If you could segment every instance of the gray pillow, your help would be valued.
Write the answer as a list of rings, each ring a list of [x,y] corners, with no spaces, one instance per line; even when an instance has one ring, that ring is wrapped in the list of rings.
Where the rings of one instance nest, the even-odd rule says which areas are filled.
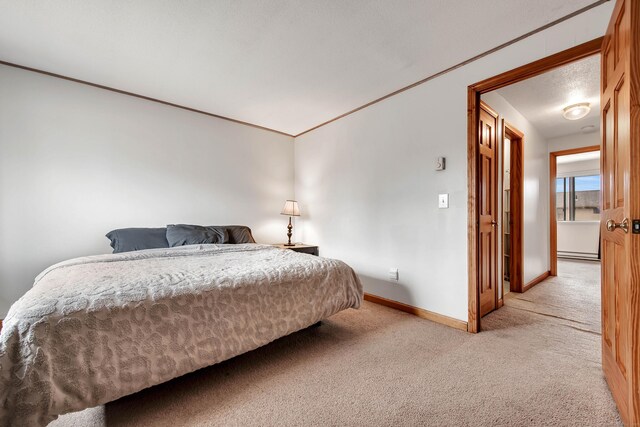
[[[252,235],[251,229],[246,226],[230,225],[232,226],[223,226],[227,231],[229,235],[229,239],[228,243],[236,244],[249,243],[256,243]]]
[[[195,225],[178,224],[176,225],[171,224],[167,226],[166,233],[166,239],[171,247],[195,244],[219,244],[226,243],[230,240],[226,228],[213,226],[207,227]]]
[[[166,237],[166,228],[134,228],[116,229],[106,234],[106,237],[110,239],[110,244],[113,249],[113,253],[117,253],[147,249],[164,248],[169,247]]]

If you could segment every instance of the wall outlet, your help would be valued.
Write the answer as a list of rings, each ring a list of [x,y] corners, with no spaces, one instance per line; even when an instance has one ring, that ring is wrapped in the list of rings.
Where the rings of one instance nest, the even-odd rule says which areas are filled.
[[[390,268],[388,274],[389,280],[396,281],[400,280],[399,279],[399,277],[398,268]]]
[[[438,199],[438,207],[441,209],[450,207],[449,206],[449,197],[448,193],[444,194],[439,194]]]

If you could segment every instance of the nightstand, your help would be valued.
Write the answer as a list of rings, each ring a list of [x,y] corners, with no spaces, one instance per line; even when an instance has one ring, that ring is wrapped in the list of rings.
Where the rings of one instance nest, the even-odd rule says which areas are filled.
[[[296,252],[309,254],[319,256],[319,250],[318,246],[302,244],[297,244],[294,246],[287,246],[283,244],[274,244],[273,246],[283,249],[287,249],[292,250]]]

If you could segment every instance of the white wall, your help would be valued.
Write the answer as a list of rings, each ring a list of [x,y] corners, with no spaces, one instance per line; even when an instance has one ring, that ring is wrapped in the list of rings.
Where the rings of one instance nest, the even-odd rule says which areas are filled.
[[[163,226],[170,223],[223,224],[245,224],[251,226],[258,242],[280,242],[286,237],[286,219],[279,214],[285,199],[293,197],[293,138],[91,87],[0,65],[0,297],[0,318],[4,317],[8,306],[28,289],[39,272],[53,263],[72,257],[111,252],[105,233],[115,228],[136,226],[143,227]]]
[[[146,101],[0,65],[0,314],[31,285],[34,276],[48,265],[69,257],[110,252],[104,233],[120,226],[160,226],[174,222],[215,224],[234,223],[250,224],[259,242],[283,241],[285,220],[278,213],[293,190],[293,151],[291,138]],[[303,209],[296,240],[320,244],[322,255],[345,259],[361,274],[367,291],[463,320],[467,319],[467,272],[466,89],[469,84],[603,35],[613,4],[609,2],[445,75],[298,138],[295,147],[296,195]],[[450,193],[450,209],[437,209],[437,193]],[[400,281],[394,284],[386,280],[388,267],[399,267]],[[436,156],[447,156],[447,171],[433,171]]]
[[[523,156],[523,177],[524,181],[523,196],[523,254],[524,258],[523,273],[523,282],[526,284],[549,270],[549,170],[548,149],[547,141],[527,119],[500,95],[496,91],[482,95],[482,99],[500,115],[500,119],[504,119],[524,133]]]
[[[556,173],[557,177],[577,176],[596,175],[600,174],[600,159],[598,158],[596,159],[592,159],[580,161],[571,162],[567,163],[558,163],[556,167]]]
[[[567,252],[577,254],[591,255],[593,257],[597,257],[599,247],[600,229],[600,223],[597,221],[559,221],[557,231],[557,248],[558,252]]]
[[[298,223],[304,242],[320,244],[321,255],[340,258],[351,264],[362,277],[366,291],[459,319],[467,320],[467,123],[467,86],[478,81],[603,35],[613,6],[610,2],[449,73],[296,138],[295,151],[296,197],[301,203],[303,215]],[[437,209],[437,194],[450,193],[450,209]],[[447,170],[440,172],[433,170],[437,156],[447,157]],[[398,267],[400,280],[396,283],[387,281],[388,267]],[[526,269],[533,272],[544,265],[540,262]],[[537,220],[540,212],[529,220]],[[542,165],[531,165],[543,169]]]
[[[561,151],[570,149],[600,145],[600,131],[595,131],[595,132],[575,134],[557,138],[549,139],[548,142],[548,148],[549,152]]]

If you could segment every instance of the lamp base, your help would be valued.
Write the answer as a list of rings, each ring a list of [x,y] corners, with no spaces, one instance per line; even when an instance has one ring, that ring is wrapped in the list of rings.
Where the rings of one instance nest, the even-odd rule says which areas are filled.
[[[286,246],[296,246],[294,245],[296,244],[291,242],[292,232],[292,228],[293,228],[291,220],[291,215],[289,218],[289,222],[287,228],[287,232],[288,242],[283,245]]]

